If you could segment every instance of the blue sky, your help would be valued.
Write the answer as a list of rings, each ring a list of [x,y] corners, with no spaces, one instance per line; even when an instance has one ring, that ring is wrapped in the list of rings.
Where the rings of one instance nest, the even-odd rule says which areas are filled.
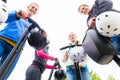
[[[60,47],[65,46],[68,42],[67,37],[68,33],[72,31],[76,33],[78,37],[79,40],[82,41],[85,32],[87,28],[86,24],[86,20],[87,16],[82,15],[78,13],[77,9],[80,4],[83,3],[88,3],[91,7],[94,1],[94,0],[57,0],[8,0],[7,6],[8,4],[8,10],[12,10],[17,9],[15,10],[25,9],[26,5],[32,2],[36,2],[39,4],[40,8],[40,9],[37,15],[32,18],[37,21],[40,25],[43,28],[47,31],[48,35],[49,38],[51,42],[50,44],[50,48],[49,52],[51,56],[58,57],[60,60],[61,58],[61,53],[62,53],[59,49]],[[8,80],[24,80],[25,78],[25,72],[27,68],[31,63],[34,57],[34,49],[32,48],[27,44],[24,49],[17,65]],[[117,80],[120,78],[118,74],[120,74],[120,70],[118,66],[116,65],[114,61],[107,65],[100,65],[94,62],[93,60],[89,59],[89,64],[88,62],[89,69],[94,71],[99,74],[102,79],[102,80],[106,80],[106,77],[109,75],[113,75],[116,79]],[[46,70],[43,75],[43,76],[42,80],[47,80],[49,76],[50,72],[50,70]],[[114,7],[117,9],[119,9],[119,0],[113,0],[114,2]],[[51,64],[55,63],[50,61],[47,63]],[[64,69],[65,67],[66,66],[62,63],[61,63]]]

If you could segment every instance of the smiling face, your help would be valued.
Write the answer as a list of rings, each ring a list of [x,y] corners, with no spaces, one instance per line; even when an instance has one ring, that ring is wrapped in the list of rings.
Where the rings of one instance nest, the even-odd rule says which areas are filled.
[[[88,15],[90,12],[90,7],[88,5],[84,4],[83,4],[79,6],[78,11],[80,14]]]
[[[35,3],[30,4],[27,8],[28,16],[30,17],[36,14],[39,9],[39,6]]]
[[[73,43],[75,43],[77,41],[77,37],[75,33],[71,32],[70,32],[68,36],[68,39]]]

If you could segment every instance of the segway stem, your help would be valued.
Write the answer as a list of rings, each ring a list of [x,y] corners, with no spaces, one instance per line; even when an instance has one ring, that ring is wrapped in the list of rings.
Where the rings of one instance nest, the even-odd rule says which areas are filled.
[[[72,48],[76,46],[82,46],[82,44],[77,44],[73,45],[67,46],[60,48],[60,50],[63,50],[68,48],[71,48],[72,46]]]
[[[76,78],[77,80],[81,80],[81,74],[79,66],[79,62],[74,62],[75,70],[76,74]],[[72,46],[72,48],[76,46],[82,46],[82,44],[77,44],[73,45],[67,46],[60,48],[60,50],[63,50],[67,48],[71,48]]]
[[[76,78],[77,80],[81,80],[81,74],[79,64],[79,62],[74,62],[75,70],[76,74]]]
[[[58,68],[61,67],[59,63],[60,62],[55,62],[50,73],[50,75],[48,79],[49,80],[51,80],[54,69],[55,66],[58,66]]]

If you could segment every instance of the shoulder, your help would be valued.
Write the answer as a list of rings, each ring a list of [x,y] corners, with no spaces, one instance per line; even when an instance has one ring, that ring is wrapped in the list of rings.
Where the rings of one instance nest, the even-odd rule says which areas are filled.
[[[44,47],[43,52],[47,54],[48,54],[49,46],[45,46],[47,47]]]
[[[99,4],[104,3],[109,3],[113,4],[114,3],[110,0],[97,0],[94,2]]]

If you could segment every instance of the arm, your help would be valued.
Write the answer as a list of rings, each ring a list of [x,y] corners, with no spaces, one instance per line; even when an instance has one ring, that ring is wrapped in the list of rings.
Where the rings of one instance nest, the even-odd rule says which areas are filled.
[[[6,22],[6,23],[11,22],[17,19],[16,16],[17,11],[16,13],[16,11],[12,11],[10,12],[9,12],[7,21]]]
[[[111,0],[96,0],[91,10],[91,14],[90,12],[89,16],[87,20],[87,24],[90,28],[94,28],[95,26],[95,18],[100,14],[106,11],[108,11],[112,10],[113,4]]]
[[[55,58],[46,54],[41,50],[37,50],[37,54],[39,57],[51,60],[55,60]]]
[[[67,60],[69,55],[67,54],[69,54],[68,51],[65,51],[62,56],[62,61],[64,64]]]
[[[50,65],[46,64],[46,68],[49,69],[53,69],[51,68],[57,69],[57,67],[55,66]]]
[[[95,2],[98,7],[98,10],[96,14],[98,15],[106,11],[111,11],[113,7],[113,2],[110,0],[96,0]]]
[[[29,18],[28,17],[28,21],[31,23],[32,23],[33,28],[37,27],[38,29],[42,31],[43,29],[42,30],[38,23],[36,23],[33,19]]]

